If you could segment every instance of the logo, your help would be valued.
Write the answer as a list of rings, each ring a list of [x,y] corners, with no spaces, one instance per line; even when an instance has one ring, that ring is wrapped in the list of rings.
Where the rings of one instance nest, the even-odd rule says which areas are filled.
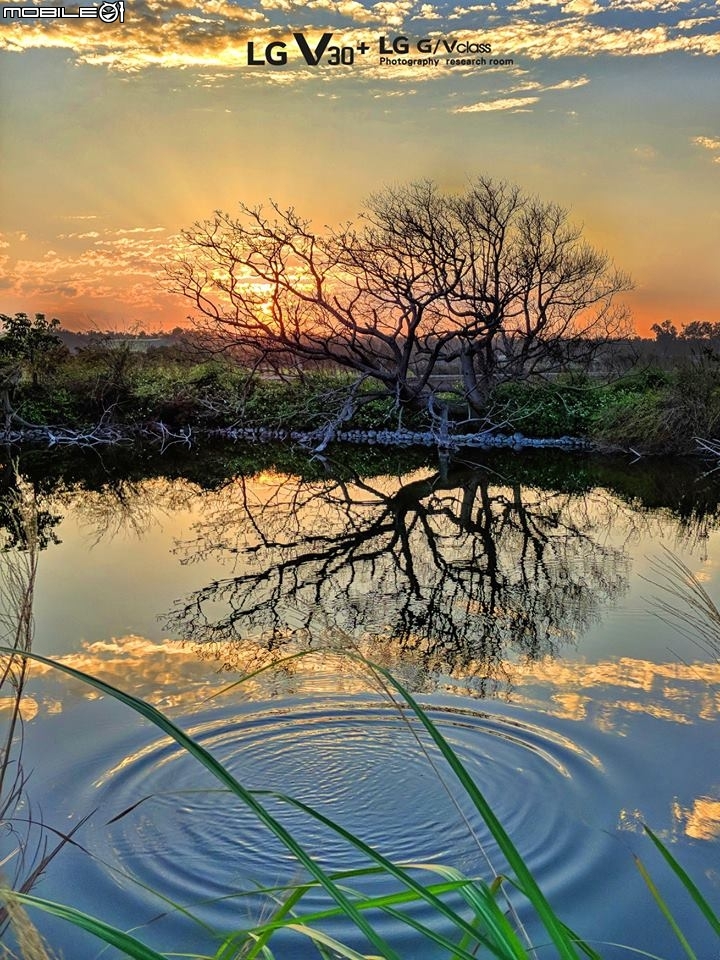
[[[298,53],[309,67],[322,67],[353,66],[360,57],[375,54],[380,66],[395,66],[399,65],[419,67],[460,66],[513,65],[513,59],[486,58],[492,51],[492,45],[481,38],[473,41],[451,37],[425,37],[413,40],[406,36],[380,36],[375,45],[365,40],[346,45],[330,44],[334,36],[333,32],[324,32],[313,46],[303,32],[293,32],[294,52],[289,41],[274,41],[263,44],[252,41],[247,42],[247,64],[251,66],[285,67],[291,54]]]
[[[124,23],[124,0],[116,0],[116,2],[104,2],[97,6],[80,6],[74,11],[62,6],[11,6],[3,8],[3,18],[20,20],[57,19],[98,19],[107,24],[117,22]]]

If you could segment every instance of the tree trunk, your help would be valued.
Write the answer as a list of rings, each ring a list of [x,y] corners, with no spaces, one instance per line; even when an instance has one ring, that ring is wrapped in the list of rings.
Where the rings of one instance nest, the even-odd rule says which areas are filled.
[[[486,404],[486,391],[482,388],[478,378],[475,363],[476,348],[468,341],[463,343],[460,356],[461,368],[465,397],[470,406],[475,413],[481,414]]]

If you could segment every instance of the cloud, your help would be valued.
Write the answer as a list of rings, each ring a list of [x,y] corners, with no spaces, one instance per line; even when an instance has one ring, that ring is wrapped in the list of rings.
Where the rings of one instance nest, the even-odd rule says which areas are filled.
[[[712,138],[704,136],[698,136],[693,138],[692,142],[705,149],[713,151],[720,151],[720,138]]]
[[[553,84],[543,84],[537,81],[525,82],[513,88],[500,91],[504,95],[493,100],[477,102],[473,104],[453,108],[451,112],[456,113],[467,113],[501,111],[505,110],[515,112],[524,111],[540,101],[540,94],[575,89],[587,85],[590,81],[588,77],[582,76],[576,78],[566,79]]]
[[[562,12],[566,14],[578,14],[586,16],[602,12],[603,8],[598,5],[594,0],[572,0],[562,6]]]
[[[211,16],[216,19],[221,19],[251,23],[267,22],[267,15],[261,10],[254,9],[248,6],[241,6],[226,0],[205,0],[201,3],[196,0],[147,0],[145,5],[150,12],[157,15],[174,14],[181,10],[194,10],[196,14],[205,17]],[[137,5],[133,11],[133,16],[142,15],[142,5]],[[128,18],[126,13],[126,25]]]
[[[692,142],[703,149],[715,153],[715,156],[712,157],[712,162],[716,164],[720,164],[720,138],[716,137],[698,136],[692,138]]]
[[[455,7],[449,15],[449,19],[466,16],[467,14],[485,12],[498,9],[495,3],[488,3],[484,4],[478,4],[465,7]]]
[[[442,16],[432,4],[424,3],[418,12],[414,15],[413,20],[438,20],[442,19]]]
[[[90,239],[99,238],[101,234],[95,230],[82,233],[75,232],[69,233],[62,233],[58,235],[57,239],[61,240],[80,239]]]
[[[10,247],[15,243],[20,243],[25,241],[28,239],[28,235],[23,231],[12,231],[10,232],[0,232],[0,248],[6,248]]]
[[[635,56],[653,56],[671,52],[712,55],[720,54],[720,34],[693,34],[679,33],[666,24],[634,29],[591,24],[581,18],[554,22],[551,29],[547,24],[519,20],[484,32],[483,37],[493,44],[493,54],[522,55],[531,59],[608,55],[620,57]]]
[[[285,11],[300,9],[325,10],[358,23],[368,23],[396,27],[401,27],[415,5],[414,0],[381,0],[368,7],[356,0],[310,0],[306,3],[301,3],[296,0],[260,0],[264,9],[275,9]],[[429,3],[423,6],[430,8]]]
[[[398,97],[412,96],[417,94],[417,90],[413,88],[402,87],[402,88],[395,90],[379,90],[371,92],[371,96],[375,99],[397,98]]]
[[[257,48],[270,41],[286,41],[290,66],[304,65],[287,24],[271,25],[266,14],[285,15],[288,10],[315,10],[315,16],[343,16],[366,30],[342,30],[342,44],[353,46],[368,35],[374,52],[358,59],[352,69],[353,76],[367,76],[377,65],[377,31],[367,29],[371,24],[400,30],[407,21],[431,17],[438,24],[434,32],[443,32],[438,8],[430,3],[416,4],[409,0],[383,0],[367,5],[355,0],[315,0],[301,5],[292,0],[259,0],[259,7],[240,7],[226,0],[147,0],[136,7],[125,23],[91,30],[83,20],[6,22],[0,38],[0,51],[21,52],[32,49],[61,49],[73,56],[76,62],[130,72],[156,67],[198,70],[207,84],[210,71],[221,71],[225,76],[247,67],[247,42],[254,39]],[[448,31],[460,15],[474,20],[473,28],[452,29],[452,37],[476,41],[481,30],[483,42],[491,43],[494,56],[531,59],[609,55],[618,57],[659,55],[672,52],[711,56],[720,55],[720,32],[708,29],[709,18],[687,19],[687,6],[675,25],[670,21],[628,28],[627,21],[598,23],[593,17],[599,8],[595,0],[518,0],[495,17],[492,5],[457,7],[445,17]],[[681,7],[673,0],[611,0],[609,11],[673,11]],[[340,27],[316,25],[313,31],[332,30],[340,37]],[[282,69],[262,70],[263,79],[282,73]],[[310,76],[319,77],[324,71],[312,70]],[[437,79],[446,74],[438,70]]]
[[[364,78],[374,81],[401,82],[409,81],[414,83],[437,80],[444,72],[431,66],[413,66],[401,65],[389,67],[372,65],[364,69]]]
[[[537,81],[526,83],[516,88],[514,92],[523,92],[527,91],[540,92],[546,92],[573,89],[584,86],[590,83],[590,79],[586,76],[582,76],[577,78],[564,80],[554,84],[548,85],[544,85]]]
[[[507,7],[508,11],[513,12],[519,12],[550,7],[560,7],[563,0],[515,0],[517,1]]]
[[[383,22],[390,26],[401,27],[406,17],[410,12],[414,6],[414,0],[396,0],[396,2],[388,2],[388,0],[381,0],[381,2],[375,3],[372,8],[379,16]]]
[[[717,25],[720,24],[720,17],[709,17],[681,20],[677,22],[676,27],[681,30],[689,30],[699,26],[712,23]]]
[[[656,160],[658,155],[656,149],[650,145],[638,145],[632,149],[632,156],[643,162],[652,162]]]
[[[164,232],[166,228],[160,226],[151,228],[137,227],[125,229],[120,229],[115,232],[119,235],[132,234],[150,234]]]
[[[610,0],[609,10],[618,10],[640,12],[671,12],[679,9],[681,5],[681,0]]]
[[[378,14],[367,8],[356,0],[312,0],[306,5],[310,9],[324,9],[340,15],[359,23],[378,23],[381,19]]]
[[[137,234],[153,234],[166,232],[166,228],[159,226],[150,228],[141,227],[123,228],[115,230],[105,230],[101,233],[96,230],[80,233],[76,232],[59,234],[57,238],[61,240],[74,239],[92,239],[96,240],[102,236],[106,237],[109,236],[114,237]]]
[[[11,244],[3,272],[9,281],[6,290],[20,302],[38,304],[56,313],[76,307],[79,302],[98,304],[106,301],[122,313],[156,314],[162,308],[157,279],[166,263],[178,255],[182,245],[181,237],[171,234],[162,227],[128,227],[118,229],[58,235],[57,240],[72,240],[75,244],[70,248],[67,243],[56,249],[49,245],[31,258],[21,254]]]
[[[525,108],[537,102],[540,97],[527,97],[523,98],[509,98],[486,102],[481,102],[465,106],[453,108],[452,113],[465,113],[499,111],[508,110],[514,111]]]

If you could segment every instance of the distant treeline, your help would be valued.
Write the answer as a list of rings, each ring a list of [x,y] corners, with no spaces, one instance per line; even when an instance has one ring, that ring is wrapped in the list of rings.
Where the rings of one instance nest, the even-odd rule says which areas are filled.
[[[695,353],[708,349],[720,353],[720,322],[694,321],[684,324],[678,329],[671,320],[652,326],[653,337],[643,337],[636,335],[618,338],[605,345],[595,364],[596,371],[601,372],[607,368],[617,369],[619,364],[627,369],[636,364],[656,364],[664,367],[678,359],[691,358]],[[176,326],[170,330],[140,331],[95,330],[73,331],[58,326],[56,332],[59,342],[74,353],[103,344],[117,347],[128,344],[135,350],[148,351],[182,347],[196,349],[207,348],[207,336],[199,334],[190,327]],[[240,348],[234,351],[225,349],[241,361],[244,353]],[[333,366],[332,364],[307,364],[308,368],[321,369]]]
[[[127,343],[134,344],[136,349],[145,350],[176,345],[191,334],[190,329],[177,326],[170,331],[158,331],[148,332],[144,330],[124,332],[108,330],[104,331],[91,330],[85,331],[72,331],[64,329],[61,325],[56,331],[60,343],[74,353],[100,342],[108,344],[118,344]]]

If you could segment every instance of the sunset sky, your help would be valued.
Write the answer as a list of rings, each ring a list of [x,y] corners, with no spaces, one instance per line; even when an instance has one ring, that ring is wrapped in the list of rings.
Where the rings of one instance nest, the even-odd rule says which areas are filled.
[[[519,0],[509,3],[317,0],[302,4],[289,0],[125,0],[124,22],[104,23],[99,18],[0,20],[0,257],[0,312],[46,312],[70,328],[155,329],[183,324],[190,308],[164,292],[157,276],[177,248],[177,231],[219,208],[233,212],[238,201],[254,204],[272,198],[310,217],[318,228],[356,216],[366,196],[387,186],[429,176],[448,190],[461,189],[478,173],[511,180],[530,193],[569,208],[591,242],[607,251],[634,279],[636,289],[625,297],[640,332],[669,317],[679,326],[696,319],[720,320],[720,4],[702,0]],[[393,57],[425,57],[414,48],[419,39],[491,44],[493,58],[513,63],[448,67],[444,51],[437,66],[380,64],[380,39],[407,36],[411,51]],[[307,65],[291,34],[302,31],[313,48],[326,30],[336,45],[353,48],[353,65]],[[270,41],[286,41],[287,66],[248,65],[248,41],[258,56]]]

